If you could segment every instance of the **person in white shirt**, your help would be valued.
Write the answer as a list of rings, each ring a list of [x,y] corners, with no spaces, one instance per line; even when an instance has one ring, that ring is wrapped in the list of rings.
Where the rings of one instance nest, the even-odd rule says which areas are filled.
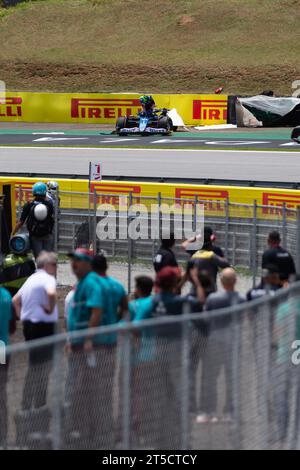
[[[23,329],[25,340],[29,341],[54,335],[58,318],[56,286],[57,256],[55,253],[47,252],[42,252],[37,259],[37,271],[29,277],[13,299],[13,304],[17,314],[23,323]],[[27,410],[33,407],[40,408],[46,404],[47,398],[48,379],[50,375],[53,352],[53,345],[31,348],[29,355],[29,364],[23,392],[23,397],[22,406],[23,410]]]

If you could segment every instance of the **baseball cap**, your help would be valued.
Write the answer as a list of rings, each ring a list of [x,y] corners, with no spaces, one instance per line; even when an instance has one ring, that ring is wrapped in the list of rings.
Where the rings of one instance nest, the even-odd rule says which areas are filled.
[[[74,252],[68,253],[68,257],[71,258],[79,260],[84,261],[92,262],[93,256],[93,254],[91,250],[84,248],[77,248]]]

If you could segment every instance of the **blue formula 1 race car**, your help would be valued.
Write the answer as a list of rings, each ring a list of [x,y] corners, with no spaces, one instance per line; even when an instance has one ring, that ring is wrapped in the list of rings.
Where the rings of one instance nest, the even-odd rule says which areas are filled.
[[[151,96],[142,96],[140,99],[142,110],[137,116],[127,116],[119,117],[116,123],[116,133],[121,136],[124,136],[132,134],[149,135],[157,134],[164,135],[171,135],[173,128],[173,124],[172,120],[168,115],[168,109],[155,109],[155,102]]]
[[[154,134],[171,135],[173,128],[173,124],[171,119],[168,115],[168,109],[154,109],[151,114],[146,114],[142,112],[135,116],[122,117],[118,118],[116,125],[116,133],[121,136],[124,136],[132,134],[149,135]]]

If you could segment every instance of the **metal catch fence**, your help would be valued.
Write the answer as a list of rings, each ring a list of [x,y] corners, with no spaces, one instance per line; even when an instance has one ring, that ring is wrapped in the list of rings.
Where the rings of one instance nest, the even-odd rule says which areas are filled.
[[[210,225],[217,233],[217,244],[223,248],[225,255],[232,265],[240,267],[252,273],[253,282],[260,273],[261,257],[266,246],[268,233],[273,230],[277,230],[281,233],[283,246],[287,248],[295,258],[298,270],[300,270],[300,209],[290,209],[284,202],[280,207],[259,205],[254,200],[253,205],[231,203],[227,200],[218,201],[200,200],[196,197],[192,199],[180,199],[162,198],[159,193],[157,198],[149,197],[137,197],[133,195],[65,192],[59,192],[56,199],[61,201],[56,211],[55,238],[57,251],[61,253],[67,253],[77,246],[93,246],[96,251],[105,250],[108,256],[116,260],[126,261],[128,265],[128,285],[130,291],[132,281],[131,270],[133,263],[148,263],[152,261],[153,257],[159,246],[159,236],[152,237],[151,229],[154,223],[158,236],[162,233],[164,221],[170,219],[174,229],[184,225],[177,211],[185,205],[189,208],[185,215],[191,227],[196,227],[199,222],[199,206],[204,207],[204,221],[206,225]],[[133,219],[128,208],[133,206],[137,207],[142,206],[139,216],[147,227],[148,239],[129,239],[120,238],[120,232],[126,233]],[[113,239],[99,240],[97,233],[98,224],[103,220],[104,215],[111,219],[116,217],[117,229]],[[20,188],[17,207],[18,216],[25,200],[31,199],[31,191]],[[184,262],[189,258],[180,247],[179,239],[175,249],[179,261]],[[167,207],[174,207],[174,213],[168,213]],[[114,207],[114,215],[109,211]],[[103,214],[106,207],[107,213]]]
[[[250,303],[232,307],[222,311],[157,318],[138,323],[125,322],[115,326],[69,334],[63,334],[9,347],[9,367],[0,366],[1,396],[1,443],[10,447],[37,449],[251,449],[300,449],[300,404],[299,357],[294,341],[299,338],[300,298],[300,285],[296,283],[293,287]],[[93,339],[95,348],[87,351],[82,346],[86,338]],[[198,416],[204,412],[215,419],[203,423]]]

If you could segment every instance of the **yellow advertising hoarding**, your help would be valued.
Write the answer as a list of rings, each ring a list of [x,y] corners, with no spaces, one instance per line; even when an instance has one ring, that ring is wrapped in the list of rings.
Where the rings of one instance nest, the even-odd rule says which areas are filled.
[[[252,205],[256,200],[258,207],[257,212],[258,218],[271,219],[277,219],[282,217],[283,206],[285,205],[287,218],[294,219],[296,215],[295,209],[300,206],[300,191],[284,189],[262,188],[253,188],[229,186],[218,186],[157,183],[105,181],[91,184],[91,192],[97,191],[97,204],[111,204],[115,206],[119,204],[121,195],[128,196],[132,193],[134,203],[141,203],[148,205],[156,203],[159,193],[162,198],[168,198],[168,203],[172,205],[174,200],[179,207],[190,201],[191,206],[196,198],[204,203],[206,216],[224,217],[226,213],[226,201],[230,201],[230,217],[252,218],[253,208],[246,205]],[[88,208],[88,180],[82,180],[58,179],[61,195],[61,208]],[[10,182],[14,184],[16,191],[16,201],[19,187],[24,189],[22,200],[30,199],[32,185],[39,180],[28,178],[1,178],[0,183]],[[91,203],[94,203],[93,195],[91,195]],[[77,193],[85,193],[84,197]],[[145,196],[150,199],[143,200]]]
[[[139,94],[110,94],[54,93],[9,92],[5,94],[0,94],[0,122],[36,122],[61,123],[114,124],[119,116],[135,114],[140,110]],[[228,108],[226,95],[184,94],[153,94],[154,99],[158,108],[164,107],[169,109],[176,108],[186,125],[211,125],[227,123],[227,112]]]

